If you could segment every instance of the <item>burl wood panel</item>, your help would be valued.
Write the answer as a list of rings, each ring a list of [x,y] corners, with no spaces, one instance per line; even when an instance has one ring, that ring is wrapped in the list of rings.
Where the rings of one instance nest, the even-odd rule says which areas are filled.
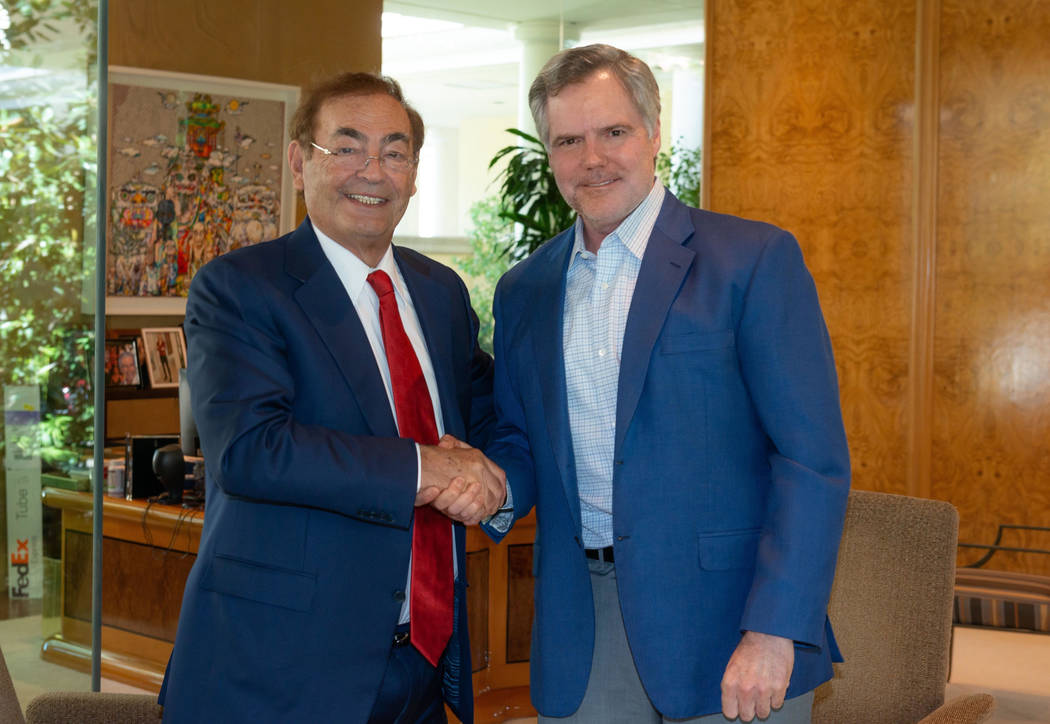
[[[905,493],[908,450],[908,395],[913,255],[912,224],[916,6],[914,0],[814,0],[787,2],[768,0],[709,0],[708,63],[710,145],[708,186],[711,210],[771,221],[796,235],[815,280],[834,346],[856,487]]]
[[[104,625],[170,642],[174,641],[184,586],[196,556],[116,539],[103,537],[103,590],[102,617]],[[90,534],[67,529],[66,536],[64,568],[67,578],[64,616],[87,621],[91,619],[90,580],[92,543]],[[156,541],[160,546],[167,541]]]
[[[532,573],[533,551],[533,544],[507,545],[508,568],[507,585],[507,636],[506,659],[507,663],[528,661],[530,656],[531,638],[531,628],[533,617],[533,588],[534,582]]]
[[[490,551],[486,550],[466,553],[467,601],[468,628],[470,640],[472,671],[477,672],[487,667],[489,656],[488,618],[490,609],[489,602],[489,579]]]
[[[960,541],[993,543],[997,522],[1050,526],[1050,4],[1042,0],[941,0],[939,178],[935,324],[932,494],[958,506],[961,518]],[[986,567],[1050,575],[1050,556],[998,553]],[[1050,549],[1049,533],[1007,533],[1002,544]],[[959,563],[976,560],[982,553],[963,550]]]

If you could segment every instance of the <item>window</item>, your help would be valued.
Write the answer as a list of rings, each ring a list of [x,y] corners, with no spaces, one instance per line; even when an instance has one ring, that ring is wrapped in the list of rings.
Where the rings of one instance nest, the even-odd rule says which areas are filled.
[[[398,241],[431,253],[468,251],[469,213],[472,204],[498,191],[487,165],[498,150],[516,140],[503,129],[514,127],[534,133],[526,101],[528,86],[547,59],[561,48],[603,41],[636,54],[651,66],[662,90],[661,125],[664,151],[673,143],[699,150],[702,132],[704,29],[701,1],[648,3],[642,16],[636,3],[602,4],[563,2],[516,3],[473,0],[435,0],[421,4],[385,3],[383,18],[383,72],[401,82],[408,99],[421,112],[428,132],[419,167],[418,192],[398,230]]]

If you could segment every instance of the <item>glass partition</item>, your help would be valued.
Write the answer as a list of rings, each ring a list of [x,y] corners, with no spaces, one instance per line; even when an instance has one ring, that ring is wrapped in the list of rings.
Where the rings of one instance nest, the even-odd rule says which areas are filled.
[[[521,138],[506,131],[512,128],[535,134],[527,102],[528,89],[543,64],[561,48],[602,42],[627,50],[649,63],[661,88],[661,154],[656,165],[662,181],[685,202],[699,206],[700,191],[705,37],[703,0],[653,0],[641,13],[639,5],[618,0],[599,5],[583,0],[540,0],[530,3],[477,0],[426,0],[417,3],[385,2],[383,17],[383,72],[400,81],[410,102],[420,111],[427,129],[417,177],[417,192],[396,232],[395,242],[412,247],[459,269],[468,278],[473,303],[481,321],[481,344],[487,347],[492,343],[491,297],[498,277],[507,269],[513,256],[506,253],[518,228],[500,216],[498,172],[507,165],[505,157],[489,168],[500,149],[522,143]]]
[[[534,3],[484,2],[480,0],[429,0],[419,3],[385,2],[383,18],[383,72],[397,79],[426,122],[427,135],[420,166],[417,193],[398,231],[399,238],[437,253],[470,251],[466,238],[473,227],[470,207],[498,191],[488,164],[499,149],[517,140],[504,129],[515,128],[534,133],[526,99],[529,85],[547,59],[561,48],[603,42],[631,51],[649,64],[661,86],[663,151],[682,150],[681,156],[698,162],[702,137],[704,42],[703,1],[660,0],[646,5],[644,15],[636,3],[594,3],[571,0],[548,0]]]
[[[666,186],[686,202],[699,206],[703,106],[704,10],[701,0],[655,0],[644,6],[615,0],[597,5],[589,0],[538,0],[528,3],[499,0],[424,0],[411,3],[385,2],[383,17],[383,72],[400,81],[409,101],[420,111],[427,130],[417,177],[417,193],[395,234],[395,243],[411,246],[459,269],[467,279],[473,306],[481,321],[480,344],[491,350],[492,321],[491,302],[497,280],[517,256],[509,252],[520,229],[500,213],[521,210],[543,195],[542,187],[549,175],[543,149],[506,129],[535,134],[527,102],[528,87],[547,60],[564,47],[604,42],[635,54],[651,66],[661,90],[661,151],[656,168]],[[468,534],[466,565],[476,718],[504,715],[506,711],[532,712],[528,700],[530,630],[533,617],[533,521],[521,520],[499,546],[492,546],[483,535]],[[519,184],[528,200],[514,204],[498,198],[506,155],[489,167],[502,148],[536,147]],[[535,235],[544,240],[569,225],[573,216],[553,212]]]
[[[0,436],[4,465],[0,475],[0,549],[4,563],[4,591],[0,598],[0,642],[23,708],[40,691],[88,689],[88,674],[41,660],[43,641],[60,632],[62,575],[76,577],[90,590],[90,554],[78,567],[62,569],[63,542],[60,510],[42,504],[43,490],[88,491],[91,486],[93,419],[94,294],[89,293],[94,265],[97,103],[97,2],[38,1],[31,3],[0,3],[0,332],[0,377],[5,415]]]

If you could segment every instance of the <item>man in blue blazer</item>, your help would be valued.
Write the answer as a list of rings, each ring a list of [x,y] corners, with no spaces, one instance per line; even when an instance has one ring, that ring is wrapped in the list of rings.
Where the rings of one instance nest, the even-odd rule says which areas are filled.
[[[654,159],[659,149],[659,90],[647,65],[610,46],[589,46],[560,52],[541,71],[530,91],[530,105],[560,191],[579,216],[576,226],[551,240],[503,276],[494,299],[497,429],[487,454],[506,471],[514,511],[490,522],[495,535],[536,506],[535,615],[532,633],[531,692],[542,722],[568,721],[600,724],[766,718],[775,722],[808,721],[812,689],[830,677],[837,652],[826,614],[851,474],[831,349],[814,285],[793,237],[772,226],[686,207],[654,180]]]
[[[415,188],[415,167],[423,137],[422,122],[391,79],[356,72],[328,80],[304,98],[293,122],[288,158],[295,185],[303,194],[309,216],[296,231],[273,241],[227,253],[205,266],[193,280],[186,315],[192,402],[207,468],[206,512],[199,554],[186,584],[178,631],[160,698],[166,722],[445,722],[445,701],[465,723],[472,721],[471,673],[465,608],[464,527],[493,512],[506,495],[501,473],[476,450],[442,449],[435,444],[442,431],[484,445],[492,425],[491,360],[476,344],[477,323],[465,287],[451,270],[410,250],[391,247],[392,234]],[[427,631],[416,611],[417,576],[430,570],[412,537],[425,505],[444,513],[446,567],[429,573],[447,584],[447,631],[428,647],[416,642]],[[404,419],[417,414],[433,417],[434,438],[421,445],[402,433]],[[396,401],[407,356],[421,401],[406,408]],[[402,326],[412,351],[400,354],[388,334],[391,305]],[[376,273],[388,277],[386,288],[373,287]]]

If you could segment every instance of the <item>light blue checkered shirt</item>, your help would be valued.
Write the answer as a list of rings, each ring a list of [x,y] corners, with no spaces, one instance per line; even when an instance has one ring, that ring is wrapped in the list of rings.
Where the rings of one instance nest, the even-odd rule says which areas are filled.
[[[664,199],[664,187],[656,180],[650,193],[618,227],[601,242],[597,255],[586,250],[581,221],[576,221],[575,240],[568,267],[564,307],[563,340],[568,409],[582,519],[583,543],[586,548],[600,548],[612,545],[613,465],[618,379],[625,326],[644,252]]]

